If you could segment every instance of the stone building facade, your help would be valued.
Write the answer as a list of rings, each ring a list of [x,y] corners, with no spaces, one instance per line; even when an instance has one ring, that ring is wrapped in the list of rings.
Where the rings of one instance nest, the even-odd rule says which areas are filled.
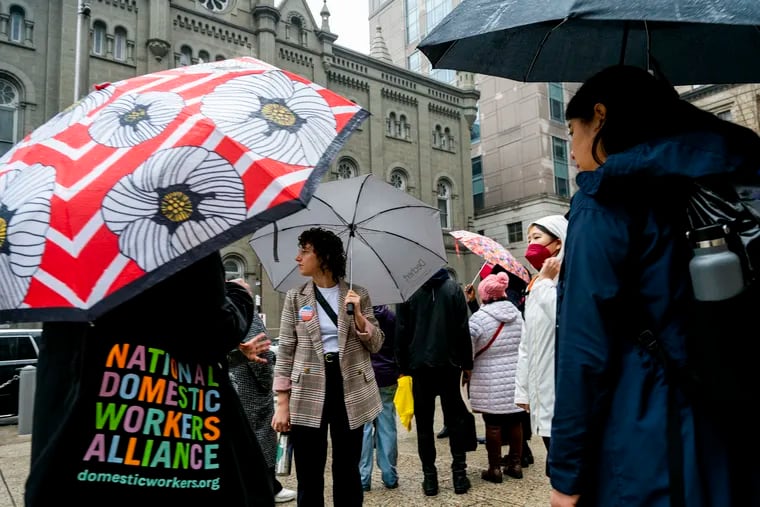
[[[183,65],[249,55],[305,77],[360,104],[371,113],[369,119],[354,133],[332,164],[326,180],[372,173],[442,211],[442,233],[449,257],[449,269],[464,280],[478,270],[473,256],[457,255],[448,230],[471,228],[473,213],[470,159],[470,126],[475,119],[478,91],[451,86],[391,64],[380,33],[373,43],[373,57],[336,45],[340,35],[331,32],[327,1],[319,14],[311,12],[304,0],[226,0],[48,0],[11,0],[0,2],[0,155],[59,111],[69,106],[97,83],[118,80]],[[229,276],[243,276],[254,286],[269,328],[276,334],[283,295],[275,293],[246,238],[226,247],[222,253]]]

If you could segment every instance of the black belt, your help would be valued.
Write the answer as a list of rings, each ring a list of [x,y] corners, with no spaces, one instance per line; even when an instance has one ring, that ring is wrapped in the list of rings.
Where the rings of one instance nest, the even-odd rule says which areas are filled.
[[[339,359],[339,355],[338,352],[329,352],[324,354],[324,359],[325,363],[337,363]]]

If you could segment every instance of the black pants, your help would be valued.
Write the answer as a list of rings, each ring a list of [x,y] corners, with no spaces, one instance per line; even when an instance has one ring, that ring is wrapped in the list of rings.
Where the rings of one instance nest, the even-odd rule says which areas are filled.
[[[449,430],[449,444],[452,458],[465,456],[468,434],[465,418],[471,416],[462,401],[459,386],[461,370],[454,368],[422,368],[412,372],[412,382],[414,401],[414,418],[416,422],[418,449],[419,456],[424,469],[435,465],[436,456],[434,427],[435,401],[436,396],[440,396],[445,425]]]
[[[363,436],[363,424],[353,430],[349,429],[340,369],[338,362],[325,363],[326,373],[326,393],[321,426],[317,428],[295,425],[291,426],[291,433],[298,486],[297,505],[303,507],[324,507],[324,476],[327,454],[327,433],[329,428],[332,450],[333,505],[337,507],[353,507],[363,505],[363,493],[359,469]]]

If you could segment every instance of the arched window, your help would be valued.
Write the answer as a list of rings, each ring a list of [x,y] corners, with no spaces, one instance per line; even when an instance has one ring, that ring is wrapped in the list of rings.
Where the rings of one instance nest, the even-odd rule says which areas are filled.
[[[203,7],[214,13],[220,13],[225,11],[229,6],[229,0],[201,0],[200,3]]]
[[[406,116],[404,115],[400,115],[398,123],[396,127],[396,136],[403,139],[405,139],[408,137],[405,135],[406,129]]]
[[[236,256],[227,256],[223,262],[225,273],[225,279],[228,280],[239,278],[245,279],[245,265],[243,261]]]
[[[441,138],[441,148],[447,150],[451,150],[451,137],[450,128],[446,127]]]
[[[17,142],[18,122],[18,111],[20,99],[19,92],[15,85],[6,79],[0,78],[0,156],[6,153]]]
[[[443,133],[442,128],[440,125],[436,125],[434,130],[433,133],[433,146],[439,147],[442,145],[442,141]]]
[[[100,56],[104,56],[106,52],[106,24],[102,21],[95,21],[93,25],[93,31],[92,50],[93,54]]]
[[[208,52],[204,50],[200,50],[202,51],[199,51],[198,60],[199,63],[210,62],[210,56]]]
[[[395,168],[391,173],[390,178],[390,183],[396,188],[401,190],[406,191],[407,187],[407,177],[406,173],[403,169],[399,168]]]
[[[191,65],[192,61],[192,50],[188,45],[184,45],[180,48],[180,52],[179,65],[184,66]]]
[[[393,111],[388,115],[387,122],[387,134],[390,136],[394,136],[397,121],[396,119],[396,115]]]
[[[346,179],[354,177],[358,175],[358,168],[355,162],[348,158],[342,158],[339,162],[337,168],[337,179]]]
[[[306,32],[303,19],[297,15],[292,15],[290,18],[290,26],[292,26],[292,38],[296,39],[301,45],[306,45],[307,41]],[[291,38],[291,33],[289,27],[286,31],[286,38]]]
[[[439,179],[437,186],[437,198],[438,208],[440,213],[441,227],[445,229],[451,229],[451,224],[450,218],[451,210],[451,186],[449,182],[444,179]]]
[[[11,42],[23,43],[25,19],[25,12],[20,6],[13,6],[10,10],[10,23],[9,38]]]
[[[113,50],[114,59],[121,61],[125,61],[127,57],[127,32],[125,28],[118,26],[120,27],[116,27],[114,34],[114,52]]]
[[[222,61],[226,59],[224,55],[218,54],[215,58],[216,61]]]

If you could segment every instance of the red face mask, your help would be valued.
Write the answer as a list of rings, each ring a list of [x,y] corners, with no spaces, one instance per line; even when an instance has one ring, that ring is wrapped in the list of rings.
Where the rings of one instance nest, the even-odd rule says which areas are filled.
[[[546,246],[535,243],[529,245],[526,250],[525,255],[526,258],[535,269],[540,270],[545,260],[553,256],[552,254]]]

